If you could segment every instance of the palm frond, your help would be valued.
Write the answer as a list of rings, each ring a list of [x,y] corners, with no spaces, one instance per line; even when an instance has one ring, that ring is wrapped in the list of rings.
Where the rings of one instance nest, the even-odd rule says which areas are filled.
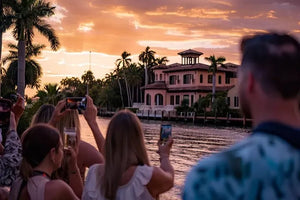
[[[58,37],[56,35],[54,30],[51,26],[51,25],[46,23],[45,21],[41,20],[36,23],[34,23],[34,25],[40,33],[46,37],[49,40],[51,47],[53,50],[57,50],[59,48],[60,44]]]

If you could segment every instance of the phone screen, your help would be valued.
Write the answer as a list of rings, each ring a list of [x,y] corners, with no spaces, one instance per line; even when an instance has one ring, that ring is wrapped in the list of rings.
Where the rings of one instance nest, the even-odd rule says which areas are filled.
[[[68,97],[70,98],[66,98],[66,107],[70,109],[74,109],[85,110],[86,108],[86,98],[84,97]]]
[[[160,140],[163,141],[167,141],[168,139],[172,134],[172,125],[161,125],[160,136]]]

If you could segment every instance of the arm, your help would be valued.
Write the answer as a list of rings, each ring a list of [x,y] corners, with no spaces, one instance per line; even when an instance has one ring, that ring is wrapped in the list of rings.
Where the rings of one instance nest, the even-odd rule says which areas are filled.
[[[86,109],[84,113],[84,116],[88,124],[91,129],[97,145],[99,151],[103,154],[105,140],[100,130],[96,121],[97,111],[96,107],[94,106],[92,98],[88,96],[86,96],[87,100],[87,104]]]
[[[24,98],[20,95],[18,93],[18,98],[16,103],[14,104],[12,108],[12,112],[14,113],[15,117],[16,124],[18,124],[19,120],[21,117],[25,109],[25,103]]]
[[[104,163],[104,159],[102,155],[95,147],[88,143],[84,141],[80,141],[79,145],[78,160],[80,160],[80,164],[81,162],[84,166],[89,168],[91,166],[95,164],[99,164]]]
[[[12,111],[10,117],[10,125],[9,130],[7,133],[7,138],[4,149],[4,153],[3,154],[0,158],[0,185],[3,186],[10,186],[15,179],[19,173],[18,168],[21,162],[22,157],[21,150],[21,143],[16,131],[16,127],[15,116]]]
[[[159,148],[158,153],[160,156],[160,160],[161,164],[159,168],[158,167],[154,167],[152,176],[150,181],[147,185],[147,187],[152,196],[155,197],[162,193],[167,191],[173,187],[174,183],[174,170],[170,162],[169,157],[171,148],[173,143],[173,139],[169,137],[169,139],[165,145],[158,143]]]
[[[75,150],[71,147],[67,148],[69,149],[65,149],[65,151],[68,161],[68,170],[69,184],[72,189],[79,198],[81,198],[82,193],[83,189],[83,183],[82,179],[80,175],[80,171],[77,165],[77,160]]]

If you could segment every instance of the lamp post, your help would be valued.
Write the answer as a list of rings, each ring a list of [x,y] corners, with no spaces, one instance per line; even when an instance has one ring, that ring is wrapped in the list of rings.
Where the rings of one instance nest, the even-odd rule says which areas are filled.
[[[89,51],[89,71],[91,71],[91,51]],[[87,81],[87,90],[86,94],[89,95],[89,84]]]

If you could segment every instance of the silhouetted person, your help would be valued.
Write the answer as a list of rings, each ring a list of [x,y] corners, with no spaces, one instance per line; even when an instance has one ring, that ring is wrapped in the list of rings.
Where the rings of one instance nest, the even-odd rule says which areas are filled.
[[[299,101],[300,81],[300,49],[299,42],[294,38],[285,34],[267,33],[244,38],[241,45],[242,53],[242,62],[239,72],[239,92],[241,103],[241,107],[246,116],[252,117],[254,129],[251,135],[242,141],[227,150],[204,159],[199,162],[191,171],[188,175],[184,186],[183,197],[184,200],[195,199],[300,199],[300,115],[298,105]]]

